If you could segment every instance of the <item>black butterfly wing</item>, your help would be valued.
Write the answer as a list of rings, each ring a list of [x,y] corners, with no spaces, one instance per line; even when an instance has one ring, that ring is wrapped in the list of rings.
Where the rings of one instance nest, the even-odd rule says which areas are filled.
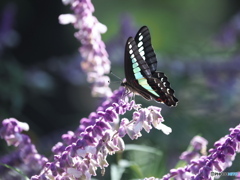
[[[151,38],[149,30],[147,26],[143,26],[137,33],[134,39],[135,39],[139,52],[139,53],[142,57],[144,61],[145,60],[149,67],[152,74],[156,71],[157,67],[157,62],[156,55],[153,49],[151,42]]]
[[[145,99],[149,100],[152,98],[151,97],[144,87],[139,84],[139,78],[141,83],[143,81],[147,82],[146,78],[150,78],[152,77],[151,72],[148,65],[147,64],[139,53],[138,48],[135,41],[131,36],[127,41],[126,43],[125,50],[124,66],[125,72],[126,82],[123,83],[124,86],[128,86],[126,87],[131,91],[144,97]]]
[[[135,81],[138,78],[136,74],[138,73],[140,75],[146,78],[151,78],[152,76],[152,74],[147,64],[139,53],[138,48],[135,41],[132,37],[129,37],[126,43],[125,50],[125,61],[124,59],[125,74],[126,80],[129,82]]]
[[[155,101],[159,102],[164,103],[168,106],[176,106],[178,101],[178,100],[174,95],[174,90],[170,87],[170,83],[164,73],[160,72],[156,72],[153,74],[153,78],[148,79],[148,83],[152,88],[159,96],[152,95],[152,96],[155,100]]]
[[[164,73],[160,72],[156,72],[157,66],[157,58],[151,43],[151,37],[150,32],[147,26],[143,26],[138,32],[135,37],[135,39],[139,52],[139,53],[146,62],[148,65],[151,71],[152,75],[153,78],[148,78],[147,81],[148,83],[152,88],[159,96],[156,96],[155,92],[154,94],[151,93],[152,98],[156,100],[158,102],[164,103],[169,106],[175,106],[178,101],[178,100],[174,95],[174,91],[170,86],[170,84],[166,77]]]

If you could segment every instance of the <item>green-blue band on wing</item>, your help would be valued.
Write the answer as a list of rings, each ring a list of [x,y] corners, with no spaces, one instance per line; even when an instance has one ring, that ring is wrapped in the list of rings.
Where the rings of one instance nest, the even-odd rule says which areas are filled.
[[[152,89],[152,88],[148,83],[146,78],[140,78],[142,79],[137,79],[139,84],[145,89],[153,94],[158,97],[160,96]]]
[[[132,61],[133,62],[132,66],[134,74],[134,76],[138,82],[140,86],[141,86],[148,91],[158,97],[160,96],[152,89],[152,88],[148,83],[146,77],[145,79],[141,73],[141,69],[137,66],[139,66],[137,62],[135,62],[135,58],[133,58]]]

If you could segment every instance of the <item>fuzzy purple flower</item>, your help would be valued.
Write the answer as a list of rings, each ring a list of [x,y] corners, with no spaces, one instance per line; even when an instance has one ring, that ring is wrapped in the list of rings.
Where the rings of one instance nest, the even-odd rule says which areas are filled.
[[[211,177],[210,173],[213,172],[223,172],[226,168],[231,166],[236,154],[240,152],[240,125],[239,125],[234,128],[230,128],[230,134],[222,138],[214,144],[215,148],[209,150],[209,155],[207,156],[202,156],[196,159],[191,160],[189,164],[187,166],[176,169],[172,169],[169,174],[163,176],[162,180],[167,180],[174,177],[176,179],[188,179],[199,180],[201,179],[210,180],[214,177]],[[205,140],[201,140],[196,144],[198,144],[196,149],[203,148],[206,144]]]
[[[13,47],[18,43],[19,39],[18,34],[13,30],[13,26],[15,19],[16,9],[16,5],[13,3],[8,3],[2,10],[0,17],[0,54],[1,56],[3,52],[6,47]]]
[[[223,28],[219,34],[217,35],[216,40],[216,44],[226,46],[232,46],[237,44],[240,34],[240,13],[238,13],[232,18],[231,18],[229,22]]]
[[[190,163],[192,159],[197,159],[202,155],[206,155],[206,151],[208,142],[207,140],[200,136],[196,136],[191,140],[190,145],[190,150],[186,151],[181,154],[180,159],[186,161],[188,163]]]
[[[40,174],[32,177],[33,180],[42,179],[47,179],[51,178],[60,179],[68,178],[77,179],[91,179],[91,176],[96,176],[96,170],[100,168],[103,176],[105,172],[105,168],[109,166],[107,160],[107,156],[113,154],[118,151],[123,151],[125,147],[122,137],[127,135],[132,139],[136,139],[141,136],[141,132],[144,128],[148,133],[153,126],[167,134],[171,132],[170,128],[163,124],[163,118],[161,115],[161,108],[151,106],[147,108],[142,108],[133,101],[128,102],[128,97],[124,102],[121,98],[124,91],[122,87],[118,90],[114,91],[113,96],[102,103],[102,106],[98,108],[96,113],[91,113],[88,118],[83,118],[80,122],[79,128],[74,132],[70,131],[62,136],[63,142],[60,142],[55,145],[52,150],[55,154],[54,158],[55,162],[48,162]],[[124,117],[120,122],[120,128],[119,125],[119,116],[134,109],[135,110],[133,114],[133,119],[130,121]]]
[[[16,168],[20,169],[22,173],[27,174],[25,175],[31,176],[37,173],[42,169],[43,165],[47,162],[47,158],[39,154],[38,153],[35,146],[32,144],[30,139],[27,135],[23,134],[22,135],[22,131],[28,131],[29,127],[27,123],[20,122],[13,118],[11,118],[3,120],[1,129],[0,130],[0,134],[1,138],[6,140],[5,141],[7,142],[8,146],[12,145],[18,148],[12,153],[3,157],[1,157],[0,161],[2,164],[6,164],[10,166],[14,166]],[[0,170],[1,176],[4,179],[10,179],[14,178],[19,179],[21,178],[21,175],[15,172],[11,171],[11,173],[9,172],[10,170],[6,170],[6,168],[2,166],[0,166]]]
[[[76,0],[63,0],[64,5],[70,4],[73,11],[74,11],[74,15],[69,14],[61,15],[59,16],[59,20],[61,24],[67,24],[72,23],[77,30],[79,31],[75,33],[75,37],[81,42],[81,46],[79,50],[83,58],[81,65],[82,69],[87,73],[87,81],[93,84],[92,91],[93,96],[105,96],[109,97],[112,93],[109,87],[109,77],[104,75],[110,73],[110,61],[108,58],[108,54],[105,48],[105,44],[101,39],[101,34],[107,32],[107,27],[99,22],[92,14],[94,11],[94,7],[91,2],[91,0],[84,0],[80,1]]]

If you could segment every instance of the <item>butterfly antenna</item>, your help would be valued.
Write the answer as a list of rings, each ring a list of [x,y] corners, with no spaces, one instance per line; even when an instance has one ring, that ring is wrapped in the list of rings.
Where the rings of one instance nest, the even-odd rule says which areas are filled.
[[[121,78],[115,74],[111,71],[110,70],[110,74],[111,74],[118,79],[122,81],[122,78]]]

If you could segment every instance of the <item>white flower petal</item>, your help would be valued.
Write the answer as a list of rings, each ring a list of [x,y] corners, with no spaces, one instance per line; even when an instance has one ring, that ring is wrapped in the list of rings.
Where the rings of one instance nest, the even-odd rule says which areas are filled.
[[[63,4],[66,5],[67,5],[73,2],[73,0],[62,0]]]
[[[22,130],[27,131],[29,130],[29,125],[27,123],[18,121],[18,125]]]
[[[86,151],[85,149],[78,149],[77,152],[78,156],[85,157],[87,152]]]
[[[67,168],[67,173],[74,176],[74,177],[79,178],[82,176],[82,173],[76,169],[74,168]]]
[[[60,15],[58,19],[59,19],[59,23],[64,25],[72,23],[75,23],[77,21],[76,17],[72,14],[63,14],[61,15]]]
[[[161,124],[157,124],[159,125],[154,127],[157,128],[155,129],[162,130],[163,133],[167,135],[169,135],[172,131],[172,129],[164,124],[160,123]]]

